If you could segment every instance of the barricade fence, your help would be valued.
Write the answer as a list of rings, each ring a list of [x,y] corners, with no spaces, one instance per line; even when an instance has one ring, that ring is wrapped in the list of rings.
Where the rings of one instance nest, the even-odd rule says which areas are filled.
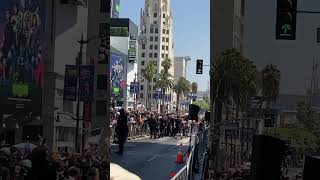
[[[202,166],[200,162],[200,158],[205,159],[204,156],[206,155],[208,139],[208,129],[210,128],[207,128],[202,131],[201,130],[197,132],[192,141],[192,149],[189,157],[187,160],[186,165],[170,180],[191,180],[193,179],[195,174],[201,174],[200,170]]]
[[[141,124],[143,123],[130,122],[128,126],[129,132],[128,131],[128,136],[127,138],[128,140],[137,138],[145,136],[150,134],[149,126],[145,123]],[[111,133],[110,136],[110,141],[112,142],[116,142],[117,138],[116,137],[116,133],[115,128],[116,130],[116,124],[114,123],[113,122],[110,126]]]

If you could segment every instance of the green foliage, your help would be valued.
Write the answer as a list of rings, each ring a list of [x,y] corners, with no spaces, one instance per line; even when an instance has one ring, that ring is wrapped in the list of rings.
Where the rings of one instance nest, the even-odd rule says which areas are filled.
[[[181,94],[188,95],[190,87],[190,83],[186,78],[182,77],[180,77],[177,82],[173,87],[173,89],[175,93],[180,95]]]
[[[191,104],[193,104],[199,106],[201,110],[205,111],[209,111],[210,106],[209,103],[208,103],[205,101],[196,101]]]
[[[257,87],[257,73],[258,75],[257,69],[253,62],[248,59],[243,58],[240,53],[233,49],[227,50],[222,53],[218,60],[215,61],[212,67],[212,76],[214,83],[215,81],[213,88],[210,89],[213,91],[213,100],[219,99],[223,102],[231,97],[236,104],[240,106],[245,104],[250,96],[254,95]]]
[[[265,132],[266,135],[268,135],[287,141],[289,140],[291,142],[290,146],[293,147],[298,154],[304,154],[316,152],[319,147],[318,143],[317,136],[312,133],[307,129],[289,128],[274,128]]]
[[[281,75],[280,70],[278,70],[277,66],[276,66],[272,64],[270,65],[268,65],[263,69],[261,73],[262,79],[262,94],[268,101],[275,100],[279,93],[279,88]]]
[[[129,35],[128,28],[124,27],[110,27],[110,36],[126,37],[130,36]]]
[[[203,100],[209,104],[210,104],[210,99],[208,95],[209,94],[204,94],[203,96]]]

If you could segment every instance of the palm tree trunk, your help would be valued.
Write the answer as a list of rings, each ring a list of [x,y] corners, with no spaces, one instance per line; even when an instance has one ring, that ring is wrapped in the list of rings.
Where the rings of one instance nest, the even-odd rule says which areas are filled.
[[[176,113],[178,114],[180,102],[179,104],[180,97],[180,94],[178,92],[177,95],[177,100],[176,109]]]
[[[223,104],[220,98],[217,98],[215,102],[215,113],[214,111],[215,116],[214,123],[213,132],[214,138],[212,139],[213,141],[211,149],[212,152],[210,153],[211,155],[211,165],[209,166],[210,170],[212,170],[215,172],[220,169],[221,165],[219,161],[220,151],[220,125],[222,118],[222,108]]]
[[[163,102],[162,106],[161,110],[162,108],[162,113],[166,112],[165,111],[165,89],[162,89],[163,98]]]

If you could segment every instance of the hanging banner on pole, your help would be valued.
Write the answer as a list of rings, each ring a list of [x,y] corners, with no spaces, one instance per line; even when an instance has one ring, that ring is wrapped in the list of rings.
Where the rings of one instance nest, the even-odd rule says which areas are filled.
[[[135,61],[136,59],[136,51],[137,53],[136,46],[136,40],[130,40],[129,43],[128,57],[129,61]]]
[[[88,133],[90,128],[91,122],[91,102],[85,102],[84,104],[83,111],[83,115],[84,125],[85,133]]]
[[[94,66],[92,65],[82,65],[84,66],[80,66],[80,79],[79,83],[80,99],[82,101],[89,101],[89,102],[93,101],[94,97],[93,98],[94,84]]]
[[[66,65],[65,68],[64,88],[64,100],[75,101],[76,101],[77,97],[77,67],[74,65]]]

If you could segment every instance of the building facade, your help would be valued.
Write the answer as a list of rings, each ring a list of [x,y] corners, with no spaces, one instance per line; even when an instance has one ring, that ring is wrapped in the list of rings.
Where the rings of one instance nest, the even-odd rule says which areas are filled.
[[[98,82],[100,75],[107,76],[107,57],[109,57],[107,50],[107,40],[98,38],[101,27],[108,27],[110,9],[108,4],[97,1],[90,1],[88,5],[84,0],[77,3],[73,1],[39,1],[23,1],[9,0],[8,4],[18,4],[15,8],[19,11],[22,8],[31,7],[35,6],[39,8],[38,20],[39,34],[31,36],[38,39],[35,44],[38,48],[33,48],[38,51],[38,55],[31,58],[29,62],[37,62],[36,76],[35,81],[29,81],[40,85],[41,89],[37,94],[38,99],[26,94],[26,92],[33,92],[38,89],[31,83],[26,82],[18,84],[22,90],[17,91],[20,97],[13,97],[7,96],[6,99],[14,98],[16,100],[34,103],[34,108],[30,109],[30,103],[24,103],[22,110],[15,107],[13,111],[0,112],[2,116],[1,121],[5,124],[11,118],[17,119],[13,138],[6,138],[7,143],[12,144],[28,141],[37,144],[41,138],[47,138],[49,150],[59,150],[63,151],[67,149],[71,151],[75,150],[76,118],[76,109],[77,105],[76,101],[69,101],[64,99],[64,83],[66,65],[75,65],[78,57],[82,65],[90,64],[95,66],[95,83],[94,101],[90,102],[87,117],[88,123],[82,127],[82,120],[79,121],[79,136],[78,143],[82,143],[80,137],[92,128],[97,127],[104,127],[108,124],[107,115],[107,78]],[[82,58],[79,58],[80,44],[78,43],[82,35],[84,40],[91,40],[83,48]],[[84,119],[83,109],[84,103],[80,101],[79,108],[79,119]],[[1,128],[1,133],[4,129],[5,135],[12,135],[10,128],[13,126],[8,124],[7,128]],[[104,57],[99,59],[99,47],[104,47]],[[6,4],[1,4],[1,7],[8,8]],[[101,83],[104,83],[104,89],[100,88]],[[23,113],[24,109],[28,111],[28,115]],[[105,28],[104,34],[110,30]],[[14,102],[15,106],[22,103]],[[103,103],[104,108],[99,109]]]
[[[186,78],[187,70],[187,62],[192,60],[191,59],[190,57],[175,57],[174,60],[174,82],[176,83],[180,77],[182,77]]]
[[[138,85],[136,85],[136,88],[132,88],[134,82],[138,82],[137,77],[137,53],[138,41],[137,43],[138,35],[138,27],[130,19],[124,18],[113,18],[111,21],[111,32],[110,36],[111,54],[110,58],[111,82],[111,101],[113,102],[113,106],[117,107],[118,106],[126,108],[126,109],[134,107],[135,101],[137,103],[136,96],[139,92]]]
[[[147,64],[151,61],[155,61],[157,68],[157,75],[161,70],[161,63],[165,58],[169,58],[173,61],[174,55],[173,44],[173,16],[171,8],[171,4],[170,0],[145,0],[145,6],[143,10],[141,10],[139,48],[138,76],[141,84],[140,87],[141,91],[139,97],[139,102],[146,106],[148,98],[147,92],[147,80],[143,78],[143,73],[145,69]],[[148,97],[151,98],[151,110],[159,110],[159,90],[155,86],[156,75],[151,84],[151,93]],[[174,97],[173,96],[173,92],[167,92],[166,96],[170,97],[168,103],[167,107],[172,110]],[[169,71],[174,76],[174,64]]]

